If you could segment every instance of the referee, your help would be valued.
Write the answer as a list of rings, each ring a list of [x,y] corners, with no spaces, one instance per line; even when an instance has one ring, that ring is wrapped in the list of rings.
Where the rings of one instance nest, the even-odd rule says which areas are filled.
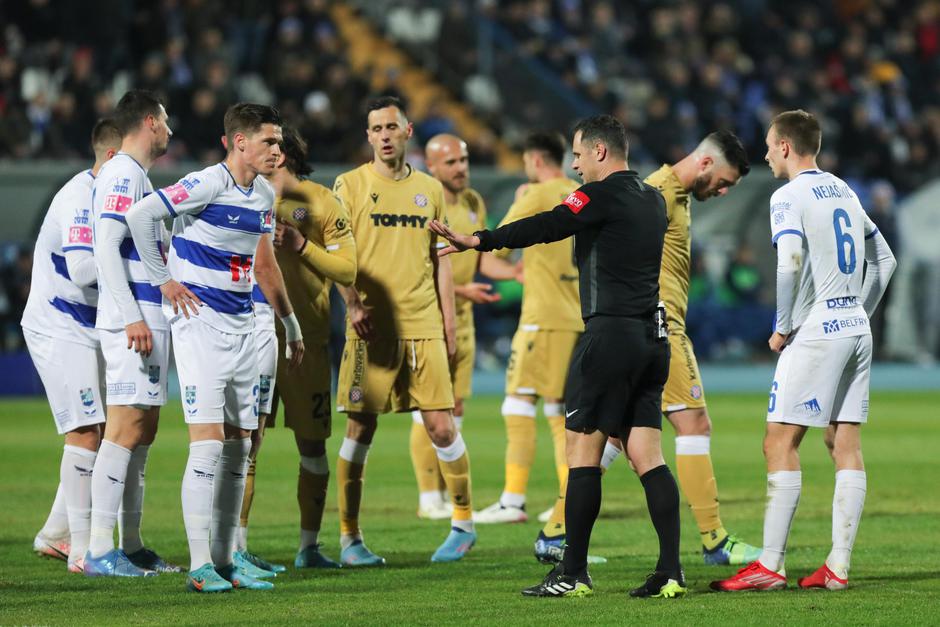
[[[663,311],[659,308],[658,283],[666,224],[665,200],[655,188],[643,182],[636,172],[628,170],[626,130],[613,116],[601,115],[583,119],[574,129],[572,166],[586,183],[553,209],[499,228],[464,236],[433,220],[429,227],[452,244],[439,253],[444,255],[473,248],[484,252],[500,248],[521,248],[560,240],[576,234],[575,253],[580,276],[580,301],[586,327],[575,348],[566,383],[566,453],[570,470],[566,496],[567,545],[563,561],[538,585],[522,590],[526,596],[586,596],[594,592],[587,568],[588,544],[601,502],[601,458],[608,435],[621,436],[645,490],[649,511],[659,538],[660,556],[654,572],[641,586],[631,591],[633,597],[675,597],[687,591],[679,561],[679,497],[676,483],[661,452],[661,397],[668,374],[669,354]]]

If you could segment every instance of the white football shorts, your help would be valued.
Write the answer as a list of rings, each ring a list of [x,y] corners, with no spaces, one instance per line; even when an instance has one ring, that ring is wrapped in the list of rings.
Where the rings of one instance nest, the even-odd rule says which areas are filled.
[[[825,427],[834,422],[865,423],[868,417],[870,372],[872,356],[872,341],[870,333],[836,339],[822,340],[800,340],[798,335],[792,344],[786,347],[779,357],[770,393],[767,421],[815,427]]]
[[[276,332],[272,329],[260,329],[256,328],[254,332],[255,342],[258,358],[259,382],[259,414],[268,415],[272,412],[273,392],[276,379],[278,348],[278,342]]]
[[[259,389],[258,360],[253,333],[233,334],[218,330],[194,317],[190,319],[180,316],[171,323],[175,360],[182,395],[185,421],[189,424],[227,423],[242,429],[253,430],[258,428],[258,403]]]
[[[27,329],[23,331],[29,353],[43,383],[56,425],[58,434],[62,435],[81,427],[105,423],[104,396],[104,359],[99,349],[37,333]]]
[[[99,337],[106,366],[106,388],[107,392],[106,405],[133,406],[144,408],[165,405],[167,396],[167,377],[170,348],[170,340],[169,331],[162,329],[151,329],[153,346],[150,356],[144,357],[127,346],[127,336],[124,330],[111,330],[99,329]]]

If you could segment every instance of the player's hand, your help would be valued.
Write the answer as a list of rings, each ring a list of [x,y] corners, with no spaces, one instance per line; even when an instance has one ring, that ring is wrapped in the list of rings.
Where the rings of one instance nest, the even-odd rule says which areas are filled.
[[[288,250],[299,252],[305,241],[304,237],[299,230],[291,225],[281,222],[276,222],[273,242],[276,247]]]
[[[432,220],[429,224],[429,229],[433,232],[449,241],[451,245],[438,251],[438,256],[443,257],[450,254],[467,250],[476,247],[480,245],[480,238],[474,235],[465,235],[454,232],[448,226],[437,220]]]
[[[184,316],[189,320],[190,314],[198,315],[198,307],[204,303],[190,290],[178,282],[172,279],[160,286],[160,290],[173,306],[174,314],[179,314],[181,310]]]
[[[374,339],[374,329],[371,318],[371,308],[360,303],[348,305],[347,312],[354,330],[361,339],[367,341]]]
[[[460,297],[476,304],[484,304],[496,302],[501,300],[501,295],[492,293],[493,285],[485,283],[472,282],[459,286],[455,293]]]
[[[783,351],[789,340],[789,334],[785,335],[775,331],[771,336],[768,343],[770,348],[774,352],[779,353]]]
[[[448,361],[451,364],[455,363],[457,354],[457,343],[455,330],[445,329],[445,339]]]
[[[525,281],[524,278],[524,266],[521,260],[516,263],[514,268],[515,270],[515,275],[514,277],[517,282],[523,285]]]
[[[304,356],[305,348],[303,340],[299,339],[300,340],[291,341],[287,343],[285,354],[288,364],[288,369],[292,370],[298,367],[301,363]]]
[[[132,348],[144,357],[149,357],[153,348],[153,340],[152,333],[147,324],[143,320],[126,325],[125,329],[128,341],[127,348]]]

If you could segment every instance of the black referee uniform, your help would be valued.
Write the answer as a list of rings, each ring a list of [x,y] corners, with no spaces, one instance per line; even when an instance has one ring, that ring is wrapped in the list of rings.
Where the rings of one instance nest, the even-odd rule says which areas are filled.
[[[557,241],[574,235],[582,314],[586,327],[575,348],[568,373],[565,396],[567,430],[586,433],[600,432],[627,440],[632,426],[661,428],[661,397],[668,374],[670,352],[666,335],[664,312],[659,307],[659,274],[667,223],[665,202],[659,191],[642,181],[636,172],[627,170],[610,173],[605,179],[583,185],[552,210],[488,231],[476,232],[481,244],[476,249],[519,248]],[[569,589],[579,581],[592,585],[587,570],[587,549],[602,497],[599,466],[570,468],[566,498],[566,547],[563,563],[540,585],[522,592],[542,596]],[[651,517],[659,538],[660,554],[655,573],[640,587],[630,593],[636,596],[654,596],[670,578],[684,584],[679,561],[679,491],[668,467],[662,464],[641,476]]]
[[[581,432],[599,431],[626,439],[632,426],[661,428],[661,396],[668,374],[670,350],[657,313],[661,259],[667,223],[664,199],[657,189],[643,182],[635,171],[619,171],[600,181],[585,184],[552,210],[506,225],[496,230],[476,232],[481,242],[477,250],[488,251],[499,248],[516,248],[557,241],[575,234],[575,253],[580,275],[579,292],[585,329],[574,350],[565,388],[566,429]]]

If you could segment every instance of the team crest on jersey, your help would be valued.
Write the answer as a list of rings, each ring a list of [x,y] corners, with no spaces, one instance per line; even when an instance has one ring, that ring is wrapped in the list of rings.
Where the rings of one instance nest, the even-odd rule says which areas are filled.
[[[702,390],[701,386],[696,384],[692,386],[690,390],[690,394],[693,399],[697,400],[701,399],[702,395]]]
[[[307,209],[304,207],[298,207],[293,210],[292,214],[292,218],[297,222],[301,222],[306,218],[307,214]]]
[[[186,385],[185,388],[184,396],[186,404],[191,406],[195,404],[196,400],[196,385]]]
[[[341,232],[345,230],[347,226],[347,221],[342,218],[338,218],[335,223],[335,226],[336,230]]]
[[[363,398],[363,390],[359,387],[351,387],[349,394],[349,398],[350,402],[355,403],[360,402]]]
[[[260,214],[260,223],[262,232],[270,232],[273,228],[273,210],[269,210]]]
[[[414,199],[415,205],[421,208],[426,207],[428,203],[428,198],[424,194],[420,194],[415,195]]]
[[[92,388],[84,388],[80,390],[80,399],[83,406],[83,410],[86,416],[93,416],[96,412],[95,403]]]
[[[160,382],[160,366],[156,365],[150,365],[148,368],[148,381],[152,384],[156,384]]]

